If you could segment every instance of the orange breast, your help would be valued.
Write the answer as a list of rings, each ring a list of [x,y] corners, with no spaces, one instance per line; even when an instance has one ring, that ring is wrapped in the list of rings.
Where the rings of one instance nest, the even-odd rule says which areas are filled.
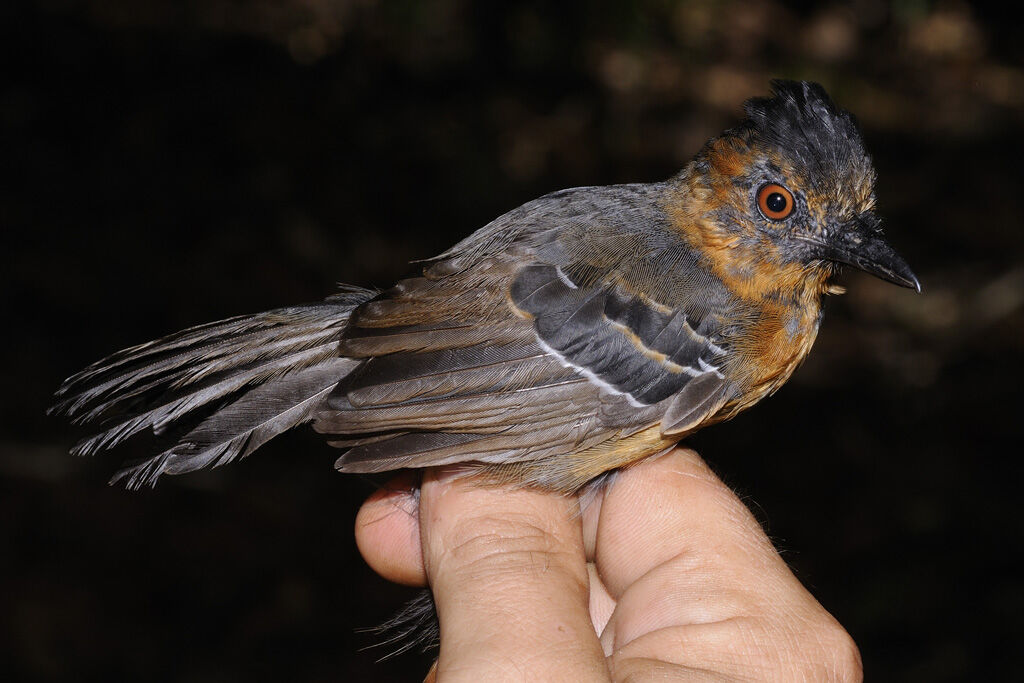
[[[734,341],[734,356],[731,361],[734,378],[744,389],[742,397],[735,407],[737,411],[749,406],[778,389],[792,374],[809,352],[816,338],[820,316],[820,303],[816,300],[787,306],[778,305],[766,306],[762,301],[760,317],[748,327],[743,337]]]
[[[816,337],[820,315],[820,297],[828,288],[827,280],[830,272],[826,266],[811,268],[799,263],[787,263],[771,240],[744,237],[732,229],[717,225],[712,219],[715,196],[697,192],[667,208],[676,228],[684,239],[703,255],[707,267],[739,301],[738,310],[733,313],[738,332],[726,341],[731,351],[725,367],[729,377],[741,389],[741,397],[722,412],[732,415],[774,391],[785,382],[808,353]]]

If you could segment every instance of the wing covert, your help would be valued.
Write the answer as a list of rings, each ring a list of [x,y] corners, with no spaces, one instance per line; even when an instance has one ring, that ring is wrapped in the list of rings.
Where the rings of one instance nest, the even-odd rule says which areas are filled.
[[[702,317],[660,304],[615,282],[601,281],[588,286],[577,286],[557,265],[535,264],[522,268],[513,279],[510,291],[511,300],[520,310],[532,318],[539,342],[562,361],[593,381],[626,397],[637,406],[654,405],[681,391],[693,379],[709,375],[722,379],[719,368],[726,351],[714,337],[718,321],[714,315],[705,313]]]

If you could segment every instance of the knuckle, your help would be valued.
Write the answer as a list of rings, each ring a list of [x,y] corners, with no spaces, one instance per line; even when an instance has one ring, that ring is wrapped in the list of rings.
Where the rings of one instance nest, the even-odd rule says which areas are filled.
[[[793,644],[799,654],[798,658],[789,660],[794,664],[800,680],[826,681],[844,683],[858,683],[863,680],[863,667],[858,647],[852,638],[839,623],[830,618],[813,624],[808,624],[798,631]]]
[[[826,651],[830,652],[835,675],[835,680],[854,683],[858,683],[863,680],[863,666],[859,649],[851,636],[839,625],[835,624],[828,632],[822,635],[822,642]]]
[[[555,571],[567,571],[572,565],[570,554],[561,548],[558,540],[540,524],[526,516],[510,516],[506,513],[502,517],[480,516],[453,529],[438,560],[438,571],[490,581],[507,577],[520,581],[524,576]]]

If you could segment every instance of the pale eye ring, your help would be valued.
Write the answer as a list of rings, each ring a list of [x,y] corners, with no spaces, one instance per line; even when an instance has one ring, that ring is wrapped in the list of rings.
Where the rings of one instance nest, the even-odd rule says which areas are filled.
[[[792,193],[785,187],[776,183],[768,183],[760,187],[757,193],[757,204],[760,211],[765,218],[774,221],[782,221],[789,217],[795,208],[795,204]]]

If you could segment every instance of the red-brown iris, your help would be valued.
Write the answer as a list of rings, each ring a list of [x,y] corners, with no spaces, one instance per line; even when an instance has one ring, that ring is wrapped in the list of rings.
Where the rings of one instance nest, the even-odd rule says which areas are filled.
[[[783,220],[791,215],[795,207],[794,199],[791,192],[783,186],[775,183],[768,183],[760,188],[757,195],[757,203],[762,214],[770,220],[779,221]]]

